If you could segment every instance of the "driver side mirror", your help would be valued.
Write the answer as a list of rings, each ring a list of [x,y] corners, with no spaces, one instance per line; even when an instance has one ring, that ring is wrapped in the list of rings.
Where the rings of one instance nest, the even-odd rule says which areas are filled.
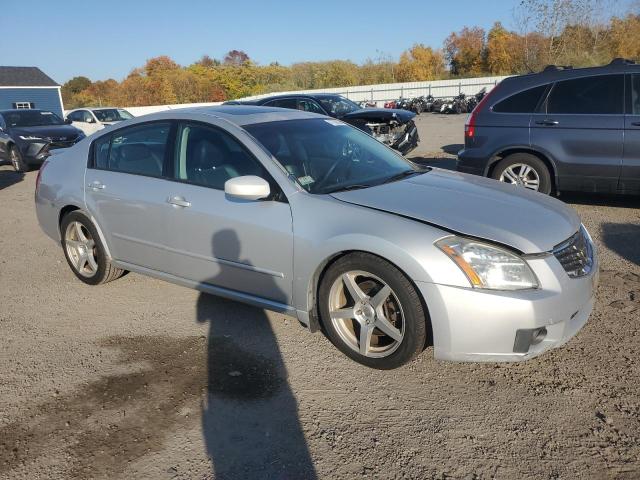
[[[230,179],[225,182],[224,187],[225,194],[231,197],[241,199],[253,201],[266,198],[270,195],[270,186],[267,181],[260,177],[252,175],[248,175],[246,176],[241,176]]]
[[[71,119],[67,118],[64,121],[65,124],[70,125],[73,123]]]

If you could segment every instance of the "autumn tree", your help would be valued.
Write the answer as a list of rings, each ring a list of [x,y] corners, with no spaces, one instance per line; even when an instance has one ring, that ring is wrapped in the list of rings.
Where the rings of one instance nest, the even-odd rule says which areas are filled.
[[[225,56],[223,62],[225,65],[229,65],[238,66],[244,64],[250,60],[248,54],[241,50],[234,50],[229,51]]]
[[[427,47],[421,44],[415,44],[412,48],[402,53],[397,68],[397,77],[399,81],[418,81],[433,80],[441,77],[445,71],[444,58],[440,51],[434,51],[431,47]]]
[[[630,14],[624,18],[613,18],[611,24],[607,41],[609,50],[612,57],[621,57],[640,61],[640,15]]]
[[[452,75],[467,76],[482,75],[485,70],[485,31],[479,27],[464,27],[459,33],[454,32],[446,39],[444,45],[445,57],[449,64]]]

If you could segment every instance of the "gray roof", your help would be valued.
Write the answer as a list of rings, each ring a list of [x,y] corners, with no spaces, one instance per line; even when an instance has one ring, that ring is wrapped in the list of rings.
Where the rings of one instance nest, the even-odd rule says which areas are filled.
[[[10,86],[27,87],[32,86],[47,87],[51,86],[52,87],[59,86],[55,81],[48,76],[37,67],[0,66],[0,86]]]
[[[328,118],[322,115],[298,110],[271,107],[267,107],[247,105],[221,105],[219,106],[191,107],[168,110],[147,115],[138,118],[144,118],[148,119],[159,118],[171,118],[179,114],[200,114],[209,115],[224,119],[239,126],[285,120],[307,119],[314,118]]]

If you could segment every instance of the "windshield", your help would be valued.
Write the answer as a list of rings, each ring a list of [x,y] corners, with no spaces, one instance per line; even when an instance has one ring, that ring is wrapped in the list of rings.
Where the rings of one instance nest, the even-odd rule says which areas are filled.
[[[134,117],[127,111],[123,109],[117,109],[100,109],[92,110],[97,119],[101,122],[110,122],[123,121]]]
[[[64,124],[61,118],[52,112],[33,110],[26,110],[22,111],[12,111],[3,113],[6,122],[9,127],[30,127],[37,126],[60,125]]]
[[[328,113],[332,116],[339,117],[357,110],[362,110],[362,107],[344,97],[337,95],[333,96],[321,96],[317,98]]]
[[[304,189],[313,194],[323,194],[344,190],[374,186],[420,172],[418,168],[390,149],[360,130],[333,119],[289,120],[247,125],[244,128],[257,139],[298,182]]]

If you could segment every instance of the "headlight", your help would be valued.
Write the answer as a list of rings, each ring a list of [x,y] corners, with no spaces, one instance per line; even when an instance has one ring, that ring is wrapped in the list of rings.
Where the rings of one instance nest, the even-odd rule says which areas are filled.
[[[524,260],[518,256],[506,250],[492,245],[469,239],[454,236],[442,239],[434,244],[456,263],[466,276],[473,287],[477,288],[503,290],[516,290],[538,288],[538,283],[536,277]]]
[[[30,141],[39,140],[44,140],[42,137],[34,136],[29,135],[25,136],[20,135],[19,138],[23,140],[32,140]]]

